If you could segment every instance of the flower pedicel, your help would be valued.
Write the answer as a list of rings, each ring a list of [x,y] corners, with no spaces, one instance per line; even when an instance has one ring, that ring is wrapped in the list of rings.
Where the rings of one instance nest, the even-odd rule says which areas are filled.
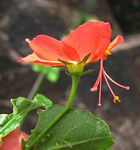
[[[118,96],[115,95],[108,81],[109,80],[113,83],[127,90],[129,90],[129,86],[124,86],[111,79],[104,69],[103,65],[103,61],[107,58],[107,56],[111,54],[110,50],[114,47],[122,43],[123,41],[123,37],[119,35],[111,42],[110,43],[111,33],[111,29],[110,24],[105,22],[99,21],[88,21],[88,22],[81,25],[77,28],[69,33],[63,40],[58,40],[49,36],[45,35],[39,35],[31,40],[27,39],[26,40],[33,51],[33,53],[24,58],[20,58],[19,61],[22,62],[28,62],[49,66],[66,66],[70,74],[74,73],[78,75],[79,75],[84,72],[84,66],[89,63],[95,62],[100,59],[100,69],[99,74],[97,80],[94,85],[91,89],[91,91],[96,91],[99,85],[99,97],[98,106],[101,106],[101,96],[102,80],[102,76],[103,76],[109,89],[112,94],[114,98],[114,103],[116,103],[120,101]]]

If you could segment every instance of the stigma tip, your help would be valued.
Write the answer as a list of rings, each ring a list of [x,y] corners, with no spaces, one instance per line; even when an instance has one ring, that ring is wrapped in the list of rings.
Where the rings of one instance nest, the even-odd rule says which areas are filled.
[[[96,87],[92,88],[89,90],[92,92],[97,91],[98,88]]]
[[[24,40],[28,43],[30,43],[30,40],[27,38]]]
[[[128,86],[126,86],[126,90],[129,90],[131,88]]]
[[[101,103],[98,103],[99,108],[101,105]]]

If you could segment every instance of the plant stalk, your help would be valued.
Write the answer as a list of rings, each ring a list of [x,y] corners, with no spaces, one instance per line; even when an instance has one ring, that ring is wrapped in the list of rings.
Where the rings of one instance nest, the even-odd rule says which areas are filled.
[[[29,146],[28,144],[24,147],[26,147],[25,150],[30,150],[33,146],[33,145],[39,141],[54,125],[64,116],[71,107],[73,103],[76,93],[78,85],[80,78],[80,76],[78,75],[73,74],[72,76],[71,74],[72,80],[72,85],[70,94],[68,100],[64,109],[61,113],[57,116],[56,117],[48,126],[48,127],[39,134],[32,142],[32,144],[31,142]]]
[[[29,99],[32,99],[35,95],[39,89],[45,77],[45,75],[43,74],[39,74],[30,92],[28,96]]]

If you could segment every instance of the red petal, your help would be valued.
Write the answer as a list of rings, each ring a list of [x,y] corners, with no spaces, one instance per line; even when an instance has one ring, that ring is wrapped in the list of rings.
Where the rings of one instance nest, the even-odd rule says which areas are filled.
[[[62,41],[64,46],[63,49],[64,54],[65,52],[65,56],[66,56],[70,59],[69,60],[80,62],[81,61],[79,55],[76,50],[68,45]],[[68,60],[68,59],[66,60],[67,62]],[[64,60],[64,59],[63,58],[63,60]]]
[[[27,134],[23,132],[18,129],[16,129],[11,132],[5,137],[4,137],[2,142],[3,142],[1,146],[0,144],[0,150],[22,150],[22,146],[21,142],[22,144],[22,139],[26,139],[25,140],[29,137],[28,136]]]
[[[115,47],[116,46],[120,44],[124,41],[123,37],[120,35],[118,35],[109,45],[107,49],[109,51]],[[92,59],[91,61],[95,61],[99,59],[100,57],[104,55],[104,53],[100,53],[100,56],[99,53],[97,53]],[[104,42],[104,41],[103,40],[103,42]]]
[[[35,54],[37,53],[33,53],[23,58],[21,58],[17,61],[20,62],[29,62],[42,65],[53,66],[63,66],[63,64],[61,62],[57,61],[44,60],[40,58]]]
[[[109,45],[107,49],[110,51],[112,49],[116,46],[122,43],[123,43],[124,39],[121,35],[118,35]]]
[[[110,40],[111,33],[111,29],[109,23],[101,22],[102,21],[96,22],[90,21],[84,24],[79,26],[78,28],[71,32],[70,33],[67,37],[65,37],[63,41],[67,44],[76,49],[78,54],[82,60],[87,54],[91,53],[91,56],[89,57],[93,58],[96,53],[96,55],[98,54],[100,55],[105,51],[109,44]]]
[[[28,39],[28,42],[30,46],[33,50],[40,58],[50,60],[57,60],[59,59],[67,61],[72,60],[78,60],[79,58],[79,57],[75,50],[62,42],[62,41],[57,40],[51,37],[44,35],[40,35],[38,36],[32,40],[30,42]]]

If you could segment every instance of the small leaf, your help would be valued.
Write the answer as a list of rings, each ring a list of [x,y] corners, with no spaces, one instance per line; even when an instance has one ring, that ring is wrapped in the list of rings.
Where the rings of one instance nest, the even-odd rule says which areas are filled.
[[[57,82],[60,74],[60,72],[58,68],[51,68],[50,72],[47,74],[47,78],[49,81],[54,83]]]
[[[48,108],[52,107],[53,103],[52,101],[43,95],[39,94],[37,94],[34,98],[34,102],[38,102],[41,103],[42,101],[42,105],[46,106]]]
[[[46,107],[50,107],[50,102],[49,102],[49,106],[46,105],[48,104],[45,100],[45,97],[44,99],[38,98],[37,100],[37,96],[33,101],[29,99],[22,97],[20,97],[16,99],[12,99],[11,102],[13,106],[13,113],[9,114],[0,114],[0,140],[1,142],[1,138],[5,136],[13,130],[18,127],[19,127],[24,118],[27,114],[28,112],[32,110],[43,106],[43,107],[45,106]]]
[[[49,81],[54,83],[57,82],[60,74],[60,70],[57,68],[56,67],[44,66],[33,64],[32,66],[32,70],[35,72],[40,73],[44,75],[45,75],[46,79]]]
[[[49,73],[49,71],[51,67],[39,65],[33,64],[32,66],[32,70],[35,72],[44,74],[45,75],[48,71]]]
[[[42,139],[35,144],[33,148],[35,150],[106,150],[112,146],[113,142],[111,135],[111,134],[107,125],[105,122],[96,117],[88,111],[76,108],[73,108],[67,112],[55,125],[42,137]],[[50,110],[44,111],[40,110],[39,113],[39,120],[36,127],[29,138],[29,140],[25,142],[24,140],[23,145],[23,150],[27,150],[33,142],[37,140],[37,137],[41,135],[42,131],[45,130],[54,119],[56,117],[64,110],[64,107],[60,106],[54,106],[49,109]]]

